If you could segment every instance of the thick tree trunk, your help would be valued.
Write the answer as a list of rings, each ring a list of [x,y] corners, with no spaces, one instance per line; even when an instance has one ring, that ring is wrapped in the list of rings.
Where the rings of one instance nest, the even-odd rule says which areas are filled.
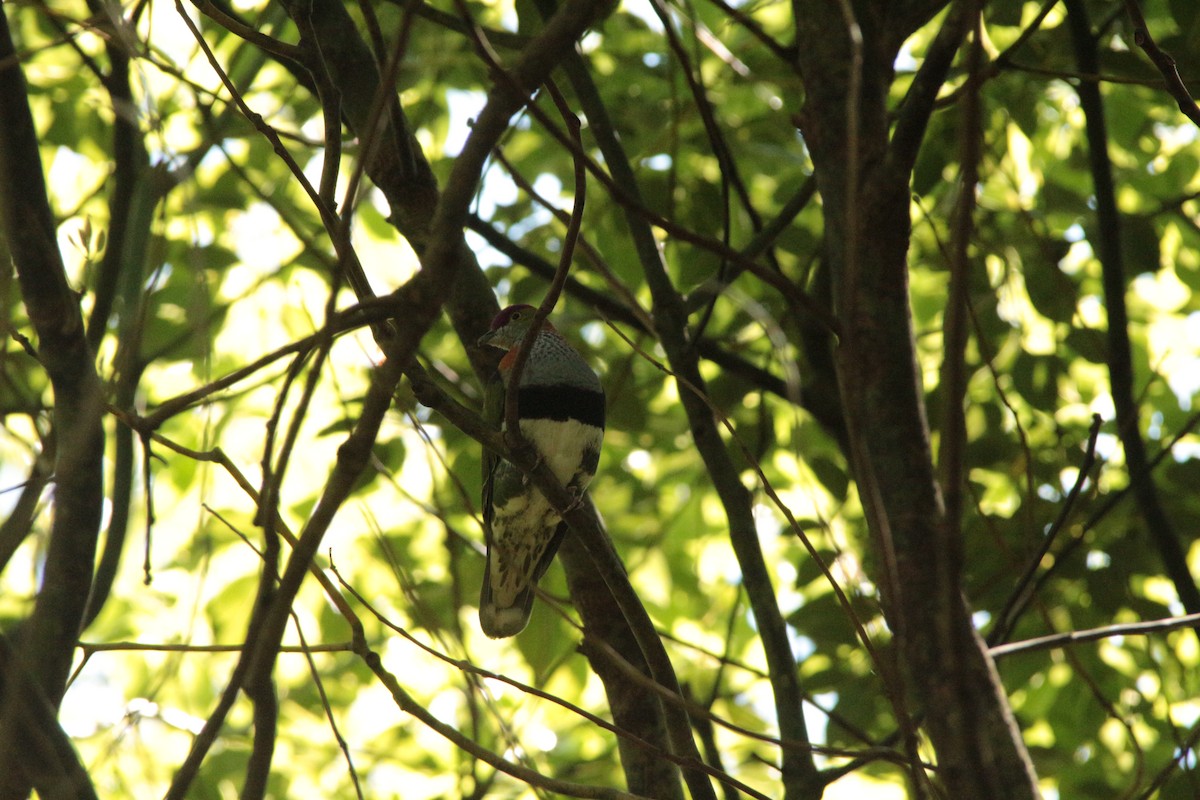
[[[841,331],[837,355],[854,470],[871,531],[889,623],[895,633],[909,691],[915,696],[938,757],[938,776],[951,798],[1033,798],[1039,795],[1032,768],[991,661],[974,629],[961,588],[960,532],[948,522],[934,467],[910,315],[907,272],[911,164],[934,96],[971,17],[970,3],[955,3],[891,134],[886,103],[896,48],[923,18],[902,4],[856,3],[855,36],[838,3],[822,11],[797,7],[798,53],[807,93],[800,123],[815,164],[824,206],[827,254],[835,275],[835,302]]]

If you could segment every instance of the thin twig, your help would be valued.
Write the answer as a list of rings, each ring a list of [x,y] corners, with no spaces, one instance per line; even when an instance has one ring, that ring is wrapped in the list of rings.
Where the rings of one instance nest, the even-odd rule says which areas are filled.
[[[1042,561],[1053,545],[1059,533],[1063,529],[1084,486],[1088,480],[1095,461],[1095,449],[1102,422],[1100,414],[1094,414],[1083,459],[1077,471],[1076,480],[1059,509],[1059,514],[1044,537],[1038,549],[1028,563],[1003,609],[996,617],[996,623],[988,638],[989,646],[1000,646],[1012,630],[1034,595],[1037,585],[1033,580]]]
[[[938,456],[946,518],[944,545],[955,554],[948,561],[957,572],[961,567],[961,530],[966,441],[965,409],[967,378],[966,350],[969,337],[969,284],[971,264],[970,248],[975,229],[975,212],[982,138],[980,85],[979,76],[983,55],[981,13],[975,16],[974,35],[967,54],[968,87],[962,109],[960,140],[960,166],[959,194],[952,218],[949,288],[943,323],[944,356],[941,368],[941,384],[944,395],[944,410]]]
[[[397,706],[446,739],[459,749],[524,783],[531,787],[566,796],[599,800],[653,800],[644,796],[610,788],[587,785],[548,777],[533,769],[512,763],[496,753],[482,746],[450,725],[441,721],[404,689],[393,674],[384,667],[378,654],[368,648],[364,643],[356,650],[383,685],[391,694]]]
[[[124,415],[136,430],[155,431],[170,418],[189,409],[210,396],[250,377],[267,366],[283,358],[306,351],[316,346],[323,337],[330,334],[337,336],[386,319],[395,313],[395,299],[390,297],[382,297],[341,310],[328,321],[325,327],[309,335],[282,346],[260,357],[252,362],[208,383],[165,401],[155,407],[154,411],[140,418],[128,411]]]
[[[190,0],[199,11],[232,34],[254,45],[263,51],[277,58],[297,62],[303,61],[303,53],[298,47],[275,39],[252,28],[235,18],[230,16],[209,0]]]
[[[530,104],[527,109],[530,115],[540,122],[551,136],[571,152],[573,156],[582,159],[592,177],[601,183],[613,199],[626,210],[627,215],[667,233],[676,241],[689,243],[725,260],[738,269],[750,272],[778,291],[791,305],[801,310],[824,328],[835,334],[839,333],[839,323],[825,307],[812,298],[794,282],[750,257],[718,240],[693,230],[651,209],[639,195],[633,180],[617,180],[586,152],[579,151],[569,135],[552,122],[536,104]],[[609,123],[601,124],[593,110],[588,116],[589,128],[598,136]],[[596,94],[594,85],[586,94]],[[580,92],[580,85],[575,85],[576,92]],[[642,246],[649,247],[649,242]]]
[[[437,650],[421,641],[405,629],[391,622],[357,591],[344,580],[335,567],[333,572],[343,588],[384,625],[429,655],[465,673],[481,678],[499,681],[534,697],[553,703],[598,727],[648,750],[656,756],[670,760],[678,764],[687,764],[685,759],[663,750],[573,703],[555,694],[481,667],[469,661],[454,658]],[[642,674],[637,672],[639,679],[660,689]],[[728,776],[714,772],[714,776],[724,781]]]
[[[708,0],[724,14],[741,25],[770,50],[778,58],[785,63],[790,65],[794,60],[794,47],[783,45],[765,31],[757,21],[740,9],[723,0]]]
[[[504,435],[489,426],[476,414],[470,411],[445,394],[414,360],[406,366],[406,374],[420,402],[444,416],[451,424],[524,472],[576,534],[592,559],[633,631],[654,680],[666,693],[682,697],[673,665],[639,596],[630,584],[627,573],[606,535],[576,497],[559,483],[548,465],[528,448],[509,450]],[[695,800],[715,800],[715,794],[704,773],[706,769],[692,736],[687,717],[676,705],[668,702],[665,706],[668,732],[674,752],[688,760],[683,773]]]
[[[1133,24],[1134,41],[1147,55],[1162,75],[1166,84],[1166,89],[1176,101],[1181,112],[1200,127],[1200,108],[1185,85],[1178,71],[1175,59],[1160,48],[1149,33],[1144,17],[1136,0],[1125,0],[1125,6]]]
[[[1082,84],[1076,89],[1084,116],[1088,160],[1094,192],[1096,234],[1091,241],[1100,264],[1107,320],[1106,341],[1110,391],[1115,409],[1117,428],[1141,517],[1152,542],[1184,608],[1190,613],[1200,613],[1200,591],[1188,563],[1186,551],[1177,528],[1163,506],[1157,485],[1145,468],[1148,459],[1139,421],[1140,407],[1134,388],[1133,346],[1129,331],[1130,323],[1126,297],[1128,291],[1125,251],[1121,235],[1122,216],[1118,204],[1104,104],[1099,88],[1093,84]],[[1089,21],[1087,4],[1081,0],[1065,0],[1068,27],[1078,66],[1085,71],[1097,71],[1099,63],[1097,42]]]
[[[114,642],[89,642],[81,641],[76,644],[86,658],[96,653],[107,652],[161,652],[184,653],[239,653],[245,648],[245,644],[217,644],[205,645],[129,642],[124,641]],[[353,648],[353,642],[347,641],[299,646],[285,645],[280,647],[280,653],[303,654],[315,652],[350,652]]]
[[[1011,655],[1050,649],[1058,649],[1066,646],[1120,636],[1137,635],[1141,636],[1174,631],[1200,624],[1200,613],[1144,622],[1116,624],[1093,629],[1056,634],[990,647],[988,652],[995,660]]]
[[[581,158],[574,158],[575,184],[575,197],[557,268],[554,276],[528,330],[525,334],[509,374],[504,406],[505,428],[511,447],[526,445],[520,433],[518,400],[520,385],[520,378],[536,338],[545,320],[556,304],[568,276],[580,231],[586,196],[586,169]],[[546,86],[577,148],[571,152],[582,152],[581,127],[579,119],[571,110],[552,80],[547,79]]]
[[[320,673],[312,656],[314,649],[309,646],[304,635],[303,629],[298,615],[293,611],[291,615],[294,627],[301,643],[300,649],[306,658],[313,683],[317,689],[321,705],[335,740],[343,754],[351,780],[354,786],[358,800],[364,800],[361,784],[349,747],[339,728],[325,689]]]

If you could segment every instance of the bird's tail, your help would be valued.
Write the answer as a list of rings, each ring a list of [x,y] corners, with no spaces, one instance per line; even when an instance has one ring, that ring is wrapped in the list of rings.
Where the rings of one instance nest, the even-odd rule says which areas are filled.
[[[499,606],[492,592],[490,555],[484,573],[479,608],[479,617],[482,630],[489,637],[494,639],[511,637],[519,633],[526,627],[531,613],[533,598],[533,583],[527,586],[515,596],[511,605]]]
[[[540,554],[531,574],[524,575],[519,581],[519,587],[502,588],[501,594],[509,596],[503,599],[497,598],[493,590],[493,558],[498,558],[494,545],[489,545],[482,584],[479,611],[481,628],[489,638],[507,638],[520,633],[526,626],[530,617],[536,586],[549,567],[568,529],[566,522],[559,521],[550,540]]]

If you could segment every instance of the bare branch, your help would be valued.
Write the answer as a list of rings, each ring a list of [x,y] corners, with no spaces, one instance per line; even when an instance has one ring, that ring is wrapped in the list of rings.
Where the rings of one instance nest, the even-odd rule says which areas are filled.
[[[970,245],[975,228],[974,218],[982,139],[979,80],[983,57],[982,14],[976,14],[973,26],[973,36],[968,55],[968,88],[963,105],[960,135],[961,170],[958,201],[954,210],[949,286],[946,310],[943,319],[944,358],[940,372],[945,404],[938,463],[948,522],[945,530],[954,532],[945,546],[953,548],[956,559],[961,559],[959,540],[963,508],[962,489],[965,478],[964,455],[966,447],[965,405],[967,378],[966,351],[968,340],[969,314],[968,280],[971,267]]]
[[[1095,641],[1118,636],[1145,636],[1169,632],[1200,624],[1200,613],[1180,616],[1145,622],[1117,624],[1093,629],[1056,634],[990,647],[988,652],[997,659],[1017,654],[1067,647],[1071,645]]]
[[[1161,49],[1150,35],[1144,17],[1136,0],[1125,0],[1125,7],[1134,27],[1134,41],[1147,55],[1162,75],[1168,92],[1176,101],[1181,112],[1200,127],[1200,108],[1185,85],[1177,69],[1175,59],[1169,54]]]
[[[562,246],[559,263],[544,297],[536,311],[533,319],[520,344],[517,355],[510,369],[504,404],[505,430],[511,446],[525,446],[519,423],[519,407],[520,379],[536,338],[545,320],[556,305],[568,277],[580,230],[586,199],[586,171],[581,159],[575,158],[575,199]],[[564,99],[552,82],[548,82],[547,87],[577,147],[577,151],[582,151],[579,119],[571,112]]]
[[[1003,643],[1028,605],[1034,594],[1038,584],[1033,581],[1043,559],[1053,545],[1059,532],[1063,529],[1085,484],[1088,480],[1095,462],[1095,448],[1102,421],[1100,415],[1094,414],[1083,459],[1077,471],[1076,480],[1060,507],[1058,515],[1043,539],[1036,553],[1030,559],[1027,566],[1004,607],[997,615],[995,625],[987,640],[993,648]]]
[[[748,493],[724,445],[708,407],[691,391],[680,391],[680,397],[689,419],[694,441],[712,477],[730,524],[730,536],[750,597],[770,669],[778,719],[783,738],[805,741],[809,740],[803,717],[795,661],[758,541]],[[674,370],[681,379],[703,391],[704,381],[698,369],[698,357],[687,340],[687,312],[665,269],[657,244],[646,219],[626,206],[626,217],[646,280],[654,300],[654,319],[657,333]],[[573,56],[565,66],[605,158],[622,193],[640,206],[636,178],[604,105],[580,56]],[[790,797],[802,797],[818,780],[811,756],[784,752],[784,781]]]
[[[0,229],[11,252],[28,317],[38,335],[38,355],[54,391],[55,485],[54,514],[38,596],[32,613],[21,627],[0,677],[7,689],[0,698],[0,796],[25,797],[31,785],[43,786],[56,772],[54,764],[32,757],[23,744],[28,738],[52,733],[39,730],[38,701],[56,710],[64,692],[74,647],[85,613],[101,519],[104,440],[102,394],[76,296],[69,285],[57,243],[55,225],[47,198],[36,130],[29,106],[26,83],[15,54],[7,16],[18,12],[8,5],[0,10],[0,164]],[[17,687],[34,680],[39,698]]]
[[[1133,348],[1129,332],[1130,322],[1126,305],[1126,270],[1121,241],[1121,219],[1108,149],[1109,141],[1103,101],[1098,85],[1082,82],[1077,89],[1085,120],[1089,163],[1095,198],[1097,239],[1094,243],[1101,267],[1107,318],[1107,355],[1111,393],[1116,412],[1117,431],[1123,447],[1133,489],[1147,529],[1184,608],[1190,613],[1200,613],[1200,591],[1188,565],[1185,548],[1175,527],[1163,508],[1155,482],[1147,467],[1148,459],[1140,428],[1140,415],[1134,388]],[[1099,58],[1085,3],[1080,0],[1065,0],[1068,24],[1078,66],[1084,72],[1098,71]]]

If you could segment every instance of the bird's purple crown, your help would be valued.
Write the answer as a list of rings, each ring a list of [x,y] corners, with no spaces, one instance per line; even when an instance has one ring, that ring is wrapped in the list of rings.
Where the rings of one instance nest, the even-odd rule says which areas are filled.
[[[495,331],[507,325],[516,315],[527,311],[532,312],[537,311],[533,306],[526,304],[515,304],[507,307],[500,311],[491,323],[490,330]]]

